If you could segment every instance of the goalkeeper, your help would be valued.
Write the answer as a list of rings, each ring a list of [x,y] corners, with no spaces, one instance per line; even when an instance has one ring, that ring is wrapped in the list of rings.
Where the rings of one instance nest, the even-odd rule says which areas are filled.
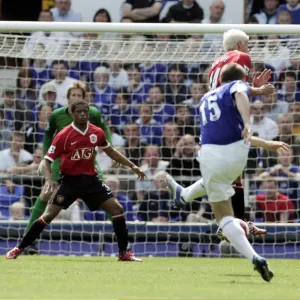
[[[71,124],[73,121],[72,117],[70,113],[70,107],[73,102],[77,100],[85,100],[86,90],[85,85],[79,82],[76,82],[69,87],[67,94],[68,106],[60,108],[52,112],[49,121],[47,128],[46,127],[43,143],[43,154],[45,155],[51,145],[53,139],[55,135],[65,127]],[[36,200],[32,210],[30,218],[24,233],[28,231],[32,223],[36,220],[42,215],[46,208],[48,202],[51,197],[51,195],[45,193],[43,188],[41,193]],[[89,120],[90,122],[103,130],[109,142],[111,142],[111,135],[109,129],[105,124],[102,119],[100,111],[94,107],[89,107]],[[59,179],[60,159],[56,159],[51,165],[52,179],[55,183]],[[26,254],[37,254],[37,249],[33,246],[29,246],[26,250]],[[98,172],[100,178],[104,177],[95,160],[95,167]],[[39,167],[39,173],[41,173],[44,163],[44,161],[42,161]]]

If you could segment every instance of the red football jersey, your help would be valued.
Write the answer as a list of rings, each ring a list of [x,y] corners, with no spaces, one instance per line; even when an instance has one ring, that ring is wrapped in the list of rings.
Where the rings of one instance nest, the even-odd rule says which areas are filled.
[[[226,53],[223,55],[217,58],[212,65],[212,66],[209,73],[209,82],[211,89],[214,89],[221,85],[220,80],[220,74],[222,67],[230,63],[237,63],[241,65],[244,69],[247,76],[245,81],[249,81],[248,80],[249,71],[251,67],[251,60],[250,56],[246,53],[235,50]]]
[[[61,164],[60,169],[61,173],[74,176],[77,175],[96,175],[97,173],[94,166],[94,161],[95,147],[107,148],[109,144],[102,129],[94,125],[89,123],[87,128],[84,133],[73,124],[66,127],[56,135],[45,157],[52,162],[59,157],[61,158]]]

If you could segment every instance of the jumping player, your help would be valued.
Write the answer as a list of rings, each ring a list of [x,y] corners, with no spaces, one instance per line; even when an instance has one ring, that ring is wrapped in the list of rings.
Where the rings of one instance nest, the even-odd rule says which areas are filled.
[[[51,198],[48,203],[46,210],[38,220],[34,221],[27,232],[23,237],[20,243],[6,254],[6,259],[14,259],[18,257],[24,248],[33,243],[44,229],[59,213],[63,209],[67,209],[77,198],[81,198],[92,212],[101,208],[112,216],[113,227],[117,238],[119,250],[119,261],[141,261],[132,254],[132,252],[127,250],[128,242],[128,235],[123,208],[119,203],[112,193],[110,189],[104,182],[99,180],[94,164],[95,147],[99,147],[113,160],[131,169],[142,180],[146,177],[145,173],[120,153],[110,146],[102,129],[90,123],[89,122],[89,107],[86,101],[80,100],[72,103],[70,107],[73,123],[65,128],[56,135],[44,158],[45,159],[44,174],[46,182],[45,185],[45,194],[52,194]],[[57,187],[51,176],[51,165],[57,158],[61,158],[61,163],[60,170],[61,174],[59,187]]]
[[[68,106],[60,108],[56,110],[51,114],[48,127],[46,128],[43,143],[43,152],[45,156],[50,146],[55,134],[59,132],[72,122],[71,109],[70,105],[77,100],[84,100],[85,98],[86,90],[85,85],[79,82],[76,82],[69,87],[67,94]],[[45,194],[43,187],[41,194],[36,200],[32,210],[30,218],[26,228],[25,229],[25,233],[28,231],[32,223],[40,217],[43,213],[52,194]],[[89,119],[91,123],[103,129],[107,138],[109,142],[111,142],[111,138],[109,129],[102,120],[102,116],[98,109],[94,107],[89,107]],[[59,178],[60,159],[57,159],[51,166],[52,175],[52,179],[55,183]],[[38,249],[34,245],[30,245],[25,251],[29,254],[38,254]],[[97,166],[95,160],[95,165],[99,172],[100,177],[103,178],[100,170]],[[40,173],[42,173],[41,170],[44,164],[44,159],[40,165]]]
[[[248,44],[249,36],[241,30],[232,29],[224,33],[223,42],[223,46],[226,53],[215,60],[211,67],[209,75],[210,81],[210,88],[215,89],[221,85],[220,76],[222,68],[230,63],[236,63],[242,66],[246,75],[246,81],[248,81],[248,77],[251,66],[251,59],[248,53]],[[177,195],[174,195],[175,205],[178,207],[182,207],[192,200],[206,195],[202,179],[196,182],[192,185],[184,189],[176,183],[172,177],[168,176],[167,183],[171,190],[178,189]],[[250,88],[250,96],[265,95],[272,94],[275,92],[275,88],[272,84],[267,84],[271,76],[271,70],[265,70],[260,74],[255,74],[253,81],[254,86]],[[245,219],[244,191],[240,177],[233,183],[236,192],[232,199],[232,203],[235,216],[240,219]],[[261,229],[255,226],[252,222],[248,222],[249,230],[252,235],[264,235],[268,232],[264,229]],[[222,234],[221,230],[218,230],[218,234],[222,239]]]
[[[244,82],[245,78],[245,73],[243,68],[234,62],[223,67],[220,76],[221,76],[222,86],[204,95],[200,109],[201,139],[201,149],[198,156],[205,189],[217,222],[222,229],[223,234],[230,242],[232,246],[249,260],[254,265],[254,269],[258,271],[264,280],[268,282],[272,279],[273,273],[269,268],[266,260],[258,255],[251,246],[238,220],[234,218],[231,201],[231,198],[235,192],[232,183],[243,171],[247,162],[251,138],[250,115],[250,105],[249,101],[250,89],[248,84]]]

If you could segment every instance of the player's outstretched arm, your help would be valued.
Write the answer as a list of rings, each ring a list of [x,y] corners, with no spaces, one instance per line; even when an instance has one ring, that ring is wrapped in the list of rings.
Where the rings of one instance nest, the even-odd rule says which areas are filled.
[[[146,177],[147,177],[145,173],[137,166],[134,164],[119,152],[110,146],[102,149],[112,160],[113,160],[121,164],[130,168],[134,173],[138,175],[138,177],[142,180]]]
[[[260,87],[250,87],[250,97],[259,96],[267,95],[271,95],[275,93],[276,91],[276,89],[274,85],[270,84],[266,84]]]
[[[252,136],[250,140],[252,146],[262,148],[268,151],[276,152],[280,155],[287,153],[289,152],[290,146],[287,144],[283,142],[277,141],[269,141],[256,137]]]

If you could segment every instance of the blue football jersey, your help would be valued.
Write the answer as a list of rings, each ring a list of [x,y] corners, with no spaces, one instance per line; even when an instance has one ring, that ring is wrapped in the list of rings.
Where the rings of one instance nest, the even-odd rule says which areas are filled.
[[[201,133],[200,140],[202,145],[206,144],[225,145],[233,143],[242,139],[242,133],[244,126],[242,118],[236,106],[234,95],[237,92],[246,92],[249,98],[250,92],[249,86],[246,82],[240,81],[234,81],[223,85],[209,92],[204,95],[201,101],[199,110],[200,116]]]

